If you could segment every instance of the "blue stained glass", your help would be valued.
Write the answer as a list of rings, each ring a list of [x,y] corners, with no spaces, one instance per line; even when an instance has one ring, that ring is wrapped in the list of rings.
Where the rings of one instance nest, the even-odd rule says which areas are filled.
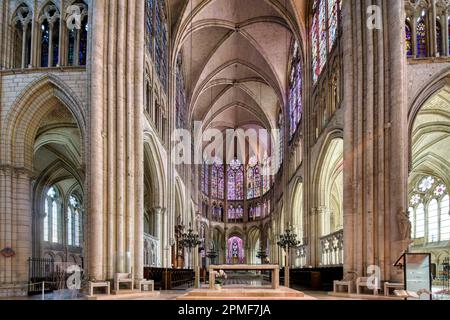
[[[41,33],[42,33],[41,40],[41,67],[48,67],[49,49],[49,25],[47,21],[46,21],[42,24]]]
[[[408,56],[412,56],[413,55],[412,38],[411,28],[409,22],[407,21],[405,25],[406,46],[407,54]]]
[[[423,18],[420,18],[420,19],[417,24],[417,41],[418,57],[426,57],[427,55],[427,43],[426,45],[427,40],[426,36],[427,32],[427,30],[425,22]]]

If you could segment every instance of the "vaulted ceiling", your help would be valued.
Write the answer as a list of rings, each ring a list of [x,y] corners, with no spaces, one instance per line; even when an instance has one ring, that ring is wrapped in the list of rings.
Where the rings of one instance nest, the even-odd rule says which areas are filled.
[[[303,39],[304,29],[302,20],[308,0],[168,0],[169,12],[174,50],[173,62],[179,53],[182,57],[189,110],[189,121],[203,121],[205,127],[212,127],[222,129],[249,126],[261,127],[269,129],[277,127],[278,111],[286,102],[289,54],[294,38]]]
[[[429,99],[419,112],[414,123],[412,138],[412,173],[410,179],[411,183],[413,184],[424,175],[436,175],[448,179],[450,178],[447,170],[450,166],[450,131],[450,111],[448,106],[450,105],[450,88],[445,87]]]

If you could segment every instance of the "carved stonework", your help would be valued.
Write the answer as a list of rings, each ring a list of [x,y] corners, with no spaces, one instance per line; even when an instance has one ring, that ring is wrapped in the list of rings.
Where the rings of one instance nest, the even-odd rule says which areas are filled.
[[[409,216],[409,215],[402,207],[397,214],[397,218],[401,240],[410,240],[411,238],[411,232],[412,228],[411,223]]]
[[[15,252],[12,248],[8,247],[0,251],[0,253],[3,257],[7,258],[11,258],[15,256]]]

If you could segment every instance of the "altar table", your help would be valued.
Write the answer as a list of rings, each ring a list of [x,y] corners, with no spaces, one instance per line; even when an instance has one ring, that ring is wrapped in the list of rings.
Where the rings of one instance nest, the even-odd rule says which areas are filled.
[[[209,265],[209,288],[214,290],[215,280],[215,276],[214,271],[218,271],[222,270],[226,272],[227,270],[236,271],[253,271],[272,270],[272,289],[279,289],[279,265]]]

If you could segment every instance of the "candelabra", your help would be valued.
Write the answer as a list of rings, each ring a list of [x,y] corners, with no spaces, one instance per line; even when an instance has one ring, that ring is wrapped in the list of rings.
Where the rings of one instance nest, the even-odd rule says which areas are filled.
[[[188,267],[190,270],[191,266],[190,257],[192,250],[192,248],[195,248],[201,244],[200,238],[198,233],[193,231],[192,226],[190,222],[188,232],[181,235],[180,245],[184,248],[187,248],[189,252],[189,260]],[[195,288],[199,288],[200,286],[200,271],[198,265],[198,263],[194,261],[195,265],[194,267],[195,279]],[[197,260],[198,258],[198,251],[197,253]]]
[[[200,238],[197,232],[196,231],[195,233],[190,224],[189,228],[187,233],[183,233],[181,236],[180,244],[183,248],[187,248],[191,253],[192,249],[193,248],[194,248],[201,244]]]
[[[285,279],[285,286],[288,287],[290,286],[289,277],[289,264],[290,250],[291,248],[295,248],[299,246],[301,242],[297,240],[297,234],[290,228],[288,228],[285,232],[279,236],[279,240],[277,243],[278,246],[283,249],[286,253]]]
[[[286,251],[288,251],[292,248],[298,247],[299,246],[301,242],[297,240],[297,234],[289,228],[285,232],[285,233],[280,235],[279,238],[279,242],[278,240],[277,245]]]

